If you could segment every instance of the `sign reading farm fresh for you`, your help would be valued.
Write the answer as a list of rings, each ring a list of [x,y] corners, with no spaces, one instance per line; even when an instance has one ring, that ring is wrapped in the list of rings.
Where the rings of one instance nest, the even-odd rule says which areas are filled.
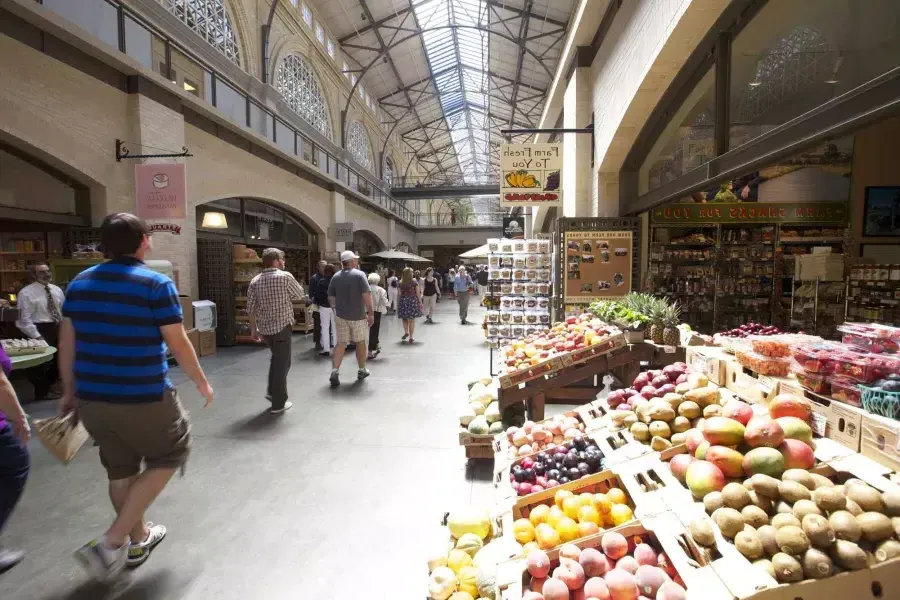
[[[500,154],[501,164],[501,206],[557,206],[561,204],[560,180],[563,161],[563,153],[562,144],[552,143],[541,144],[505,144],[501,146]]]

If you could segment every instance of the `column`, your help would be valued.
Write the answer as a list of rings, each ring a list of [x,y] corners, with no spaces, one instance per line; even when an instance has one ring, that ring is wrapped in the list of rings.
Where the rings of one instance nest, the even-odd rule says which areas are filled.
[[[385,242],[388,249],[393,249],[396,243],[396,220],[391,216],[388,220],[387,240],[386,238]]]
[[[571,133],[562,135],[563,141],[564,162],[562,175],[563,202],[562,213],[564,217],[593,216],[591,198],[592,175],[591,158],[592,146],[590,134],[577,134]],[[563,105],[563,127],[569,129],[586,127],[592,122],[592,99],[589,67],[580,67],[575,69],[567,85]]]
[[[328,240],[326,247],[326,251],[338,254],[345,250],[346,243],[342,242],[336,242],[334,239],[334,232],[333,227],[336,222],[345,222],[346,218],[346,200],[343,194],[334,190],[331,194],[331,227]]]
[[[620,197],[619,188],[619,172],[596,172],[596,197],[592,199],[593,209],[592,215],[602,217],[615,217],[619,216]]]

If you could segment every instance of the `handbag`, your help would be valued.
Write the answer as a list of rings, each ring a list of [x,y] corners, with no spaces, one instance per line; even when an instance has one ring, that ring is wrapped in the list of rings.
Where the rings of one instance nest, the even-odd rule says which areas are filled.
[[[78,421],[75,413],[44,419],[34,419],[34,429],[37,436],[50,453],[65,464],[69,463],[87,440],[89,435],[83,424]]]

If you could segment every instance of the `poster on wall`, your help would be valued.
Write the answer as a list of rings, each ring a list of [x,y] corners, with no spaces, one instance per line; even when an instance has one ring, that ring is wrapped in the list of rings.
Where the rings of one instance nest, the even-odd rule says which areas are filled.
[[[892,186],[870,186],[865,188],[864,229],[864,236],[900,236],[900,187]]]
[[[574,231],[566,233],[566,244],[561,267],[564,271],[564,302],[568,304],[572,303],[587,304],[599,300],[623,296],[631,291],[633,231]]]
[[[184,219],[186,215],[186,182],[185,164],[135,164],[135,179],[136,215],[144,219]]]
[[[524,221],[524,217],[503,217],[503,237],[506,239],[525,239]]]
[[[541,144],[502,144],[500,152],[501,182],[501,206],[559,206],[561,202],[561,191],[560,180],[563,162],[563,153],[562,144],[552,143]]]

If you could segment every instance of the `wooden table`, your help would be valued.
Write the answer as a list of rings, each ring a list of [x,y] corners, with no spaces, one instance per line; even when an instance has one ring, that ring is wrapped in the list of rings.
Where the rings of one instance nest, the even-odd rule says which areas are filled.
[[[12,370],[18,370],[25,369],[37,366],[49,362],[57,351],[56,347],[49,346],[40,353],[22,354],[9,357],[12,363]]]

